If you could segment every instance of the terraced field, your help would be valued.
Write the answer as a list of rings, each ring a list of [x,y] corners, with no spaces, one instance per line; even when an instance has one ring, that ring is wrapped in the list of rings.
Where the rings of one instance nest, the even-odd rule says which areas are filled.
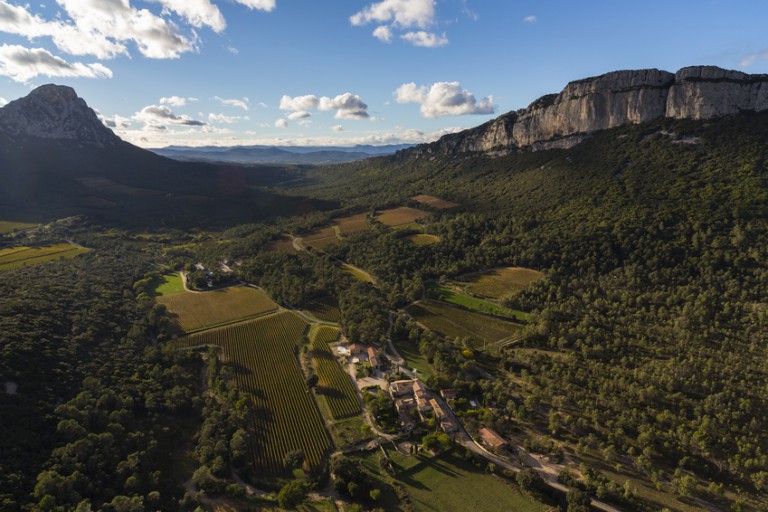
[[[440,335],[459,338],[468,337],[482,343],[492,343],[518,334],[521,329],[520,325],[494,317],[461,309],[431,301],[425,299],[406,308],[407,312],[419,322]]]
[[[286,473],[282,460],[289,451],[302,450],[309,464],[316,467],[321,463],[331,448],[331,441],[316,405],[307,390],[304,375],[300,368],[295,349],[309,324],[293,312],[283,311],[265,317],[191,335],[173,342],[179,349],[208,345],[216,345],[222,347],[222,361],[234,368],[237,387],[250,395],[249,421],[250,425],[250,450],[257,473],[273,476]]]
[[[313,364],[317,373],[320,378],[316,393],[320,400],[325,402],[334,419],[348,418],[359,414],[360,408],[355,389],[350,376],[346,373],[333,354],[328,344],[337,340],[340,335],[339,329],[327,326],[321,326],[313,332],[311,343],[313,358]]]
[[[254,288],[243,286],[237,286],[224,289],[205,292],[188,292],[158,297],[157,301],[166,306],[173,319],[183,331],[188,333],[225,324],[256,317],[277,310],[278,306],[265,294]]]
[[[30,265],[40,264],[61,259],[71,259],[90,250],[69,244],[58,244],[51,246],[33,247],[23,246],[0,250],[0,271],[14,269]]]

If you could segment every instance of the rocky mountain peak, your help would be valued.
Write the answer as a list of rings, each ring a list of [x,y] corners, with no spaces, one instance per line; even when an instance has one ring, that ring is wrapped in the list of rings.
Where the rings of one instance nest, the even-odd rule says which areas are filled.
[[[0,110],[0,131],[15,139],[30,137],[43,139],[68,140],[99,146],[113,145],[121,140],[101,122],[96,114],[71,87],[48,84],[36,88],[25,97],[11,102]]]

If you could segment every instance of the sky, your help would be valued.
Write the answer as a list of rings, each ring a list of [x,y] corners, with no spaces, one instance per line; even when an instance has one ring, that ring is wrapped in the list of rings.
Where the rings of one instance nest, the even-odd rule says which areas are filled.
[[[673,71],[689,65],[712,65],[754,73],[768,73],[768,0],[646,0],[639,2],[615,0],[284,0],[47,0],[43,2],[0,0],[0,105],[23,96],[39,84],[54,83],[72,86],[119,136],[139,146],[330,145],[421,143],[482,123],[508,111],[524,108],[541,95],[558,92],[570,81],[622,69],[658,68]]]

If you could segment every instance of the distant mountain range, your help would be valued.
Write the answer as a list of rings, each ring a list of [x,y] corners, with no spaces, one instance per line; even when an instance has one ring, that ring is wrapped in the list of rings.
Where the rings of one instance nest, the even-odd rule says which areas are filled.
[[[351,162],[373,157],[390,155],[400,150],[411,148],[413,144],[400,144],[383,146],[359,145],[350,147],[334,146],[263,146],[259,145],[249,146],[218,147],[212,146],[198,147],[171,146],[164,148],[150,150],[155,153],[166,157],[184,161],[196,161],[223,162],[243,164],[276,164],[319,165]]]

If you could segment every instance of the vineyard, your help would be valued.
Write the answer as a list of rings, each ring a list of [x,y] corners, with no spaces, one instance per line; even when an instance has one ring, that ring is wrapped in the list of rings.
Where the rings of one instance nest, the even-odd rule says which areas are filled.
[[[303,450],[308,463],[313,466],[319,465],[332,445],[316,406],[308,392],[303,373],[299,365],[295,350],[308,325],[296,313],[280,312],[261,318],[188,336],[174,342],[179,348],[206,345],[216,345],[222,347],[222,361],[234,367],[237,387],[251,396],[250,418],[251,429],[250,446],[256,472],[273,475],[284,473],[283,460],[287,453],[296,450]]]
[[[339,419],[354,416],[360,413],[360,406],[356,394],[355,388],[350,376],[345,372],[334,356],[328,344],[337,340],[340,334],[337,328],[325,326],[321,326],[312,334],[313,363],[320,379],[316,391],[321,400],[325,401],[334,419]]]
[[[277,310],[278,306],[265,294],[254,288],[241,286],[219,290],[203,292],[188,292],[158,297],[157,301],[166,306],[171,316],[182,330],[188,333],[206,328],[251,318]]]
[[[312,300],[306,303],[306,312],[323,321],[334,322],[340,322],[341,314],[337,300],[332,297],[329,296]]]
[[[88,250],[77,246],[68,244],[57,244],[59,245],[40,247],[30,247],[24,246],[0,250],[0,270],[8,270],[22,267],[28,265],[43,263],[64,258],[69,259],[89,251]]]

